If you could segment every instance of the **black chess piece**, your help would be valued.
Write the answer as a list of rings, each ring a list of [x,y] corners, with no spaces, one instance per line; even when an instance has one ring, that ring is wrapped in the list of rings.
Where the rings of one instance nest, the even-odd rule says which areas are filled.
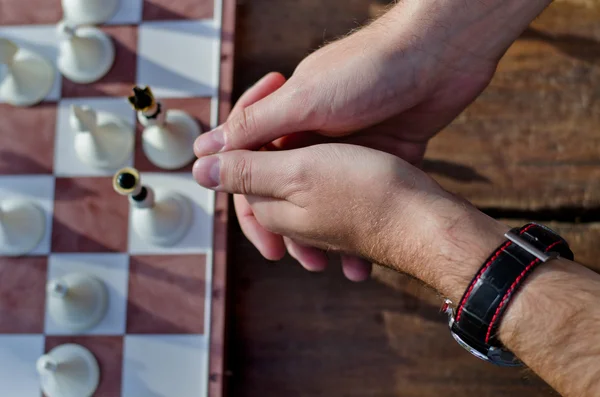
[[[117,180],[117,184],[123,189],[129,190],[130,189],[134,188],[137,182],[137,178],[131,173],[127,172],[123,172],[118,175]]]

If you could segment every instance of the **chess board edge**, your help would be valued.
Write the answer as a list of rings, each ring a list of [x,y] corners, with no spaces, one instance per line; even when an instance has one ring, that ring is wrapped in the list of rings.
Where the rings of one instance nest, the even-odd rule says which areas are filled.
[[[229,194],[218,192],[215,198],[215,203],[213,235],[213,251],[212,300],[210,320],[210,348],[208,368],[209,375],[208,384],[208,397],[222,397],[227,395],[226,366],[227,351],[226,347],[227,329],[227,274],[228,238]],[[221,11],[221,46],[220,53],[221,61],[218,96],[218,124],[224,123],[231,109],[232,103],[233,77],[236,10],[236,0],[223,0]]]

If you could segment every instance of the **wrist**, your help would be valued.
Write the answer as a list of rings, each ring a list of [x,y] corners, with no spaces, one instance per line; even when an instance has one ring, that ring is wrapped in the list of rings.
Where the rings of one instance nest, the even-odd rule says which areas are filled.
[[[437,248],[429,268],[433,277],[432,286],[441,294],[454,302],[458,302],[468,287],[473,278],[491,253],[499,247],[506,239],[504,235],[509,229],[509,227],[479,211],[470,204],[460,200],[450,200],[443,212],[436,216],[433,226],[439,233]]]
[[[392,232],[394,237],[391,246],[387,248],[386,263],[391,267],[414,276],[432,287],[445,297],[457,302],[463,294],[471,281],[486,259],[506,239],[503,234],[508,231],[509,227],[482,213],[466,201],[440,189],[438,192],[414,198],[408,207],[405,202],[401,203],[403,210],[395,211],[399,218],[396,229]]]

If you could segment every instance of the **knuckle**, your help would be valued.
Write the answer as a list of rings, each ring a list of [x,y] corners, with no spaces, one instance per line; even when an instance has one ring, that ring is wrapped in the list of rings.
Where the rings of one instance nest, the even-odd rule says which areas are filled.
[[[234,189],[241,194],[250,194],[252,191],[252,162],[248,157],[240,156],[233,161],[229,169],[230,176],[230,180],[232,181]]]
[[[253,107],[251,106],[246,108],[239,112],[237,116],[230,120],[229,124],[231,134],[228,138],[235,144],[235,142],[244,142],[253,135],[256,130],[256,113]]]
[[[309,171],[310,166],[307,161],[300,159],[300,161],[294,161],[289,164],[285,173],[287,175],[284,195],[289,198],[292,199],[296,198],[302,195],[310,194],[313,189],[315,182],[316,174]]]
[[[288,98],[290,111],[289,118],[299,125],[312,129],[318,129],[323,126],[324,118],[324,104],[327,104],[327,100],[323,96],[323,87],[315,84],[312,79],[298,78],[294,81],[293,89],[290,89]]]

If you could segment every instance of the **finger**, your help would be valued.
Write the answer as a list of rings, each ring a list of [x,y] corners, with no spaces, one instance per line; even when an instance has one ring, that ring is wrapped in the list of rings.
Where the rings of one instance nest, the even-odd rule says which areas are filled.
[[[324,271],[327,266],[328,259],[324,251],[316,248],[302,245],[284,236],[284,242],[289,254],[301,264],[306,269],[312,272],[319,272]]]
[[[266,147],[269,150],[288,150],[320,144],[334,142],[336,138],[331,138],[314,132],[307,131],[303,132],[298,132],[287,135],[267,144]]]
[[[282,236],[270,232],[260,225],[256,219],[250,205],[244,196],[238,195],[234,195],[234,204],[239,223],[243,233],[248,239],[258,250],[262,256],[269,260],[280,260],[285,255],[286,249]]]
[[[290,80],[279,89],[255,103],[234,114],[222,125],[211,131],[204,134],[197,139],[194,145],[194,152],[199,157],[220,152],[241,149],[257,149],[274,140],[293,132],[308,130],[312,130],[314,118],[306,117],[307,108],[298,97],[295,87],[289,86]]]
[[[282,74],[276,72],[272,72],[267,74],[251,87],[241,96],[232,110],[229,117],[243,110],[243,109],[264,98],[278,89],[285,83],[286,79]]]
[[[302,213],[302,209],[287,201],[278,199],[249,195],[244,196],[251,207],[257,222],[265,229],[278,235],[289,235],[305,228],[305,220]]]
[[[344,274],[349,280],[357,282],[367,280],[370,276],[372,268],[372,264],[365,260],[358,257],[346,255],[342,255],[341,258],[342,265],[342,269]]]
[[[290,185],[297,176],[293,171],[297,157],[290,152],[271,152],[263,151],[255,152],[239,150],[201,158],[196,161],[193,167],[193,174],[197,182],[204,187],[220,191],[237,194],[252,195],[282,199],[286,199],[290,189]]]

